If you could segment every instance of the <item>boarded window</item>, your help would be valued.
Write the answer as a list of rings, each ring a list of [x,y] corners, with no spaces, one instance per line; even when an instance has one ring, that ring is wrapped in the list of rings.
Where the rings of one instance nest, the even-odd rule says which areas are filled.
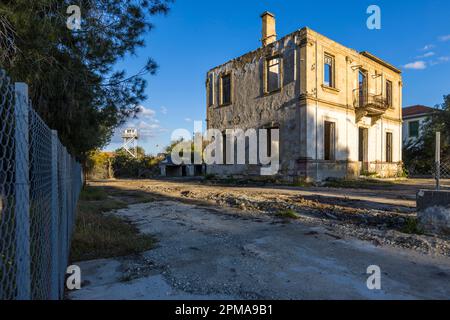
[[[221,104],[223,105],[230,104],[231,102],[231,74],[226,74],[221,77]]]
[[[408,123],[409,129],[409,137],[418,137],[419,135],[419,121],[412,121]]]
[[[266,91],[268,92],[272,92],[280,89],[281,87],[281,59],[277,57],[278,58],[271,58],[267,60],[266,81]]]
[[[325,85],[329,87],[335,87],[334,74],[334,57],[333,57],[329,55],[325,55],[324,60],[324,85]]]
[[[325,121],[324,130],[324,160],[335,160],[335,146],[336,136],[335,123],[333,122]]]
[[[386,162],[390,163],[393,162],[393,135],[391,132],[387,132],[386,135]]]
[[[212,106],[214,103],[214,74],[210,74],[208,77],[207,86],[208,84],[208,106]]]
[[[386,102],[388,107],[392,107],[393,106],[392,95],[392,82],[388,80],[386,82]]]

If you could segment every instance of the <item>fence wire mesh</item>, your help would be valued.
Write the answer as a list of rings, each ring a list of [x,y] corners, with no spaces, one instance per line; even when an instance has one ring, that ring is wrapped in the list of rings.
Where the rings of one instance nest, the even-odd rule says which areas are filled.
[[[445,179],[450,179],[450,161],[445,161],[440,163],[440,178]]]
[[[15,205],[15,187],[14,183],[15,171],[15,112],[13,104],[14,98],[14,88],[9,79],[1,69],[0,72],[0,175],[0,275],[0,299],[11,299],[17,296],[17,277],[18,267],[16,261],[16,218],[14,209]]]
[[[0,69],[0,299],[59,299],[63,295],[65,274],[69,257],[70,241],[74,224],[76,205],[82,184],[82,176],[81,167],[69,153],[59,140],[56,133],[50,129],[29,104],[26,86],[22,84],[13,84],[5,72]]]

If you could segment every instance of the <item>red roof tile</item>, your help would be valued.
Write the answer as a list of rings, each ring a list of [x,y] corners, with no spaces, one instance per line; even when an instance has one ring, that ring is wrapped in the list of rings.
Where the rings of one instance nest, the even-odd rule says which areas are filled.
[[[414,105],[416,106],[404,107],[403,110],[403,117],[408,117],[416,115],[424,114],[428,114],[433,112],[436,110],[433,108],[421,105]]]

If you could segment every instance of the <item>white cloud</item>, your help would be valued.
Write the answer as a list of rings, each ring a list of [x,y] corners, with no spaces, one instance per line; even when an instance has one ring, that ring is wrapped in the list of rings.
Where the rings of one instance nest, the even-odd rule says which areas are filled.
[[[166,115],[168,111],[166,107],[162,106],[160,109],[160,112],[165,115],[165,113]]]
[[[409,63],[403,66],[405,69],[422,70],[427,68],[426,62],[422,61],[414,61],[416,62]]]
[[[141,105],[140,107],[139,105],[139,111],[140,109],[138,116],[141,116],[147,118],[153,118],[156,114],[156,113],[153,109],[147,108]]]
[[[439,37],[439,40],[444,42],[449,41],[450,41],[450,34],[448,35],[444,35]]]
[[[184,120],[187,122],[192,122],[192,119],[190,118],[185,118]]]
[[[435,55],[435,52],[429,51],[431,52],[428,52],[422,55],[417,57],[419,59],[431,57]]]
[[[426,45],[420,50],[425,51],[427,51],[436,47],[434,46],[436,45],[430,44]]]
[[[449,62],[450,60],[450,56],[442,56],[436,59],[437,60],[432,60],[430,63],[431,66],[433,66],[443,63]]]
[[[139,108],[139,113],[137,113],[136,117],[128,119],[122,126],[116,129],[112,138],[111,142],[116,143],[122,143],[122,133],[124,129],[129,128],[137,128],[140,136],[140,140],[145,141],[151,138],[155,137],[161,133],[168,131],[160,126],[160,121],[156,117],[156,111],[150,108],[147,108],[141,105],[137,108]]]

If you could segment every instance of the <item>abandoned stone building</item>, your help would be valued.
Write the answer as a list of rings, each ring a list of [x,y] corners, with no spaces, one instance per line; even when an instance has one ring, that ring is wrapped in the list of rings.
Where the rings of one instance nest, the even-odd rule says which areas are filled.
[[[366,51],[358,52],[342,45],[306,27],[277,40],[274,15],[266,11],[262,16],[262,47],[207,71],[206,88],[207,112],[207,127],[222,130],[238,128],[245,130],[251,128],[279,128],[279,153],[280,163],[279,178],[289,181],[300,179],[318,181],[330,178],[354,178],[364,174],[376,174],[381,177],[394,177],[402,171],[402,79],[400,70]],[[207,173],[225,176],[250,176],[259,174],[258,165],[216,165],[207,167]]]

